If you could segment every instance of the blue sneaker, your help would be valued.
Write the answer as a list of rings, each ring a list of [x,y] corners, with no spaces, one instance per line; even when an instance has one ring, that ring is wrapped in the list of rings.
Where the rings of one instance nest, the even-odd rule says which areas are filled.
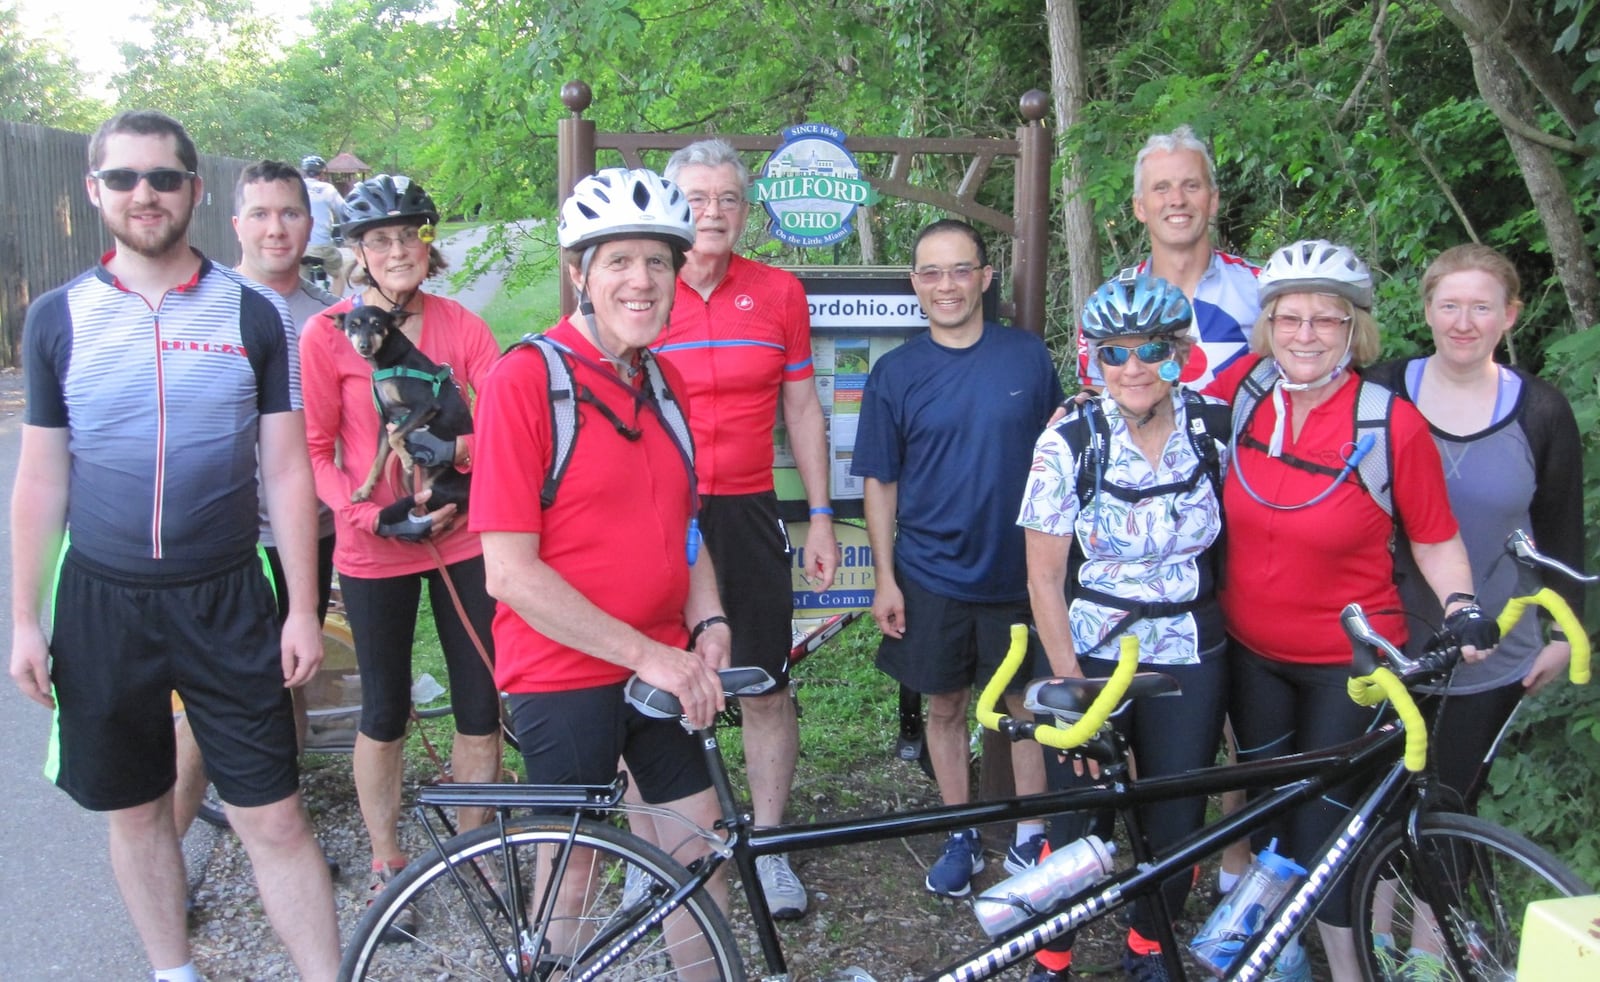
[[[1045,844],[1045,835],[1037,832],[1020,845],[1014,842],[1009,848],[1004,861],[1004,868],[1010,875],[1018,874],[1036,865]]]
[[[926,889],[934,893],[954,898],[966,897],[970,893],[972,877],[984,869],[981,839],[976,829],[969,829],[963,832],[951,833],[942,854],[929,871],[925,883]]]
[[[1171,982],[1171,977],[1167,971],[1163,955],[1158,951],[1143,955],[1138,955],[1130,948],[1125,947],[1122,957],[1121,964],[1127,982]]]

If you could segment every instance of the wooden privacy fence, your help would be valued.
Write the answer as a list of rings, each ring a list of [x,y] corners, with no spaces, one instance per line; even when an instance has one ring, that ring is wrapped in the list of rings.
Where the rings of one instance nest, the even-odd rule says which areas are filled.
[[[26,311],[32,300],[95,264],[112,244],[84,189],[89,135],[20,123],[0,122],[0,365],[14,367],[20,364],[20,344]],[[206,190],[190,226],[190,242],[207,255],[230,265],[239,257],[231,224],[232,186],[248,160],[201,155],[199,171]]]

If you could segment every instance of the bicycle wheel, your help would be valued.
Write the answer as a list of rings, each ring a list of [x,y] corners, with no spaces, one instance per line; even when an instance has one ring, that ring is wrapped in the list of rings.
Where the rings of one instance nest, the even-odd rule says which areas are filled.
[[[442,850],[412,860],[368,909],[347,945],[340,972],[341,980],[573,979],[614,957],[594,978],[629,980],[664,978],[743,981],[745,975],[738,948],[723,912],[703,890],[693,894],[664,922],[623,945],[622,938],[646,919],[656,901],[689,879],[690,874],[663,851],[622,830],[586,818],[573,833],[569,819],[534,816],[507,829],[504,839],[489,825],[448,840]],[[415,907],[417,926],[414,933],[398,933],[393,922],[407,904]]]
[[[1355,941],[1365,978],[1382,982],[1418,979],[1463,980],[1510,980],[1516,977],[1520,938],[1526,909],[1534,901],[1590,893],[1590,888],[1558,858],[1518,834],[1473,816],[1438,812],[1420,818],[1418,847],[1411,847],[1398,827],[1379,836],[1358,867],[1351,895]],[[1448,898],[1446,911],[1432,910],[1423,898],[1423,878],[1430,878],[1437,896]]]

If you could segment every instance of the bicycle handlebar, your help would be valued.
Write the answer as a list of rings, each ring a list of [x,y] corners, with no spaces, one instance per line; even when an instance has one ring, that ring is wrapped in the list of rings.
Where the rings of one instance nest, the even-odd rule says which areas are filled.
[[[1358,604],[1349,604],[1341,616],[1341,622],[1352,645],[1353,659],[1348,691],[1352,700],[1363,706],[1373,706],[1387,698],[1401,718],[1407,734],[1405,760],[1408,770],[1419,772],[1426,762],[1427,733],[1424,721],[1404,682],[1382,663],[1387,660],[1409,678],[1448,672],[1460,655],[1457,645],[1412,660],[1375,632]],[[1502,636],[1507,635],[1531,605],[1544,607],[1563,630],[1571,648],[1568,677],[1575,684],[1587,684],[1591,678],[1592,645],[1583,625],[1564,598],[1547,586],[1531,595],[1509,598],[1496,623]],[[1531,540],[1518,529],[1508,539],[1507,548],[1519,561],[1555,569],[1585,583],[1597,578],[1585,576],[1537,552]]]
[[[1029,736],[1040,744],[1059,750],[1068,751],[1085,744],[1097,734],[1121,702],[1137,669],[1138,657],[1138,641],[1131,634],[1121,638],[1118,664],[1102,690],[1076,723],[1066,729],[1047,723],[1021,724],[1033,726]],[[1028,645],[1028,627],[1016,623],[1011,629],[1011,644],[1003,661],[980,695],[976,712],[979,723],[988,729],[1003,733],[1017,721],[996,711],[999,700],[1025,658]]]
[[[1587,684],[1591,678],[1591,642],[1583,626],[1565,599],[1549,587],[1543,587],[1533,595],[1510,598],[1497,620],[1501,635],[1507,634],[1522,616],[1529,605],[1540,606],[1547,610],[1564,632],[1571,648],[1571,657],[1569,665],[1569,678],[1575,684]]]

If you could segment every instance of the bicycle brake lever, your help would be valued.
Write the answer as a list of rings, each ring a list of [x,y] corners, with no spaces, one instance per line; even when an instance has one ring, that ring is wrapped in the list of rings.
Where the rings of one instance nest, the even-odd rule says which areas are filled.
[[[1352,646],[1353,658],[1353,675],[1360,676],[1369,674],[1377,667],[1386,663],[1402,677],[1417,670],[1419,663],[1403,654],[1400,650],[1373,628],[1360,605],[1355,602],[1346,605],[1340,616],[1341,624]]]
[[[1600,582],[1600,575],[1585,575],[1560,561],[1544,555],[1538,551],[1532,539],[1524,531],[1517,529],[1508,536],[1506,547],[1518,560],[1526,564],[1544,566],[1582,583],[1593,583]]]

